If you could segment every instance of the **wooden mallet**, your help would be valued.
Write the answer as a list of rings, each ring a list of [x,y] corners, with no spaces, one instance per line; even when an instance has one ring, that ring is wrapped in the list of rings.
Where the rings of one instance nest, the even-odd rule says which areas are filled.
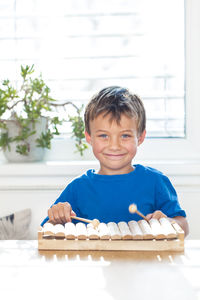
[[[148,222],[148,220],[141,212],[137,210],[137,205],[133,204],[132,204],[130,205],[129,206],[129,212],[132,213],[136,213],[140,216],[145,220]]]
[[[73,215],[69,216],[72,218],[70,219],[75,219],[80,221],[93,224],[94,228],[97,228],[100,223],[98,219],[95,219],[91,220],[75,216],[71,216]]]

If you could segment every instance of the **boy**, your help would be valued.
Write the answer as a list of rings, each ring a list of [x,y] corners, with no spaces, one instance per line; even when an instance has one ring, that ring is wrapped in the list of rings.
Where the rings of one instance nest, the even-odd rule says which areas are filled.
[[[130,204],[135,203],[137,207],[148,219],[165,217],[172,218],[182,227],[186,236],[188,233],[188,226],[185,211],[181,209],[178,201],[176,192],[173,187],[168,178],[158,171],[149,167],[145,167],[141,165],[132,165],[132,161],[136,154],[138,146],[144,141],[146,133],[146,119],[145,110],[142,102],[139,97],[130,93],[127,89],[115,86],[111,86],[102,90],[92,98],[86,108],[84,119],[85,119],[85,133],[86,141],[92,146],[93,152],[100,164],[99,171],[89,170],[81,176],[75,179],[68,185],[54,204],[48,211],[48,217],[43,221],[41,225],[48,221],[54,224],[61,223],[65,223],[71,221],[70,215],[76,215],[83,218],[92,219],[96,218],[105,223],[112,221],[114,222],[136,220],[141,218],[137,215],[129,213],[128,208]]]

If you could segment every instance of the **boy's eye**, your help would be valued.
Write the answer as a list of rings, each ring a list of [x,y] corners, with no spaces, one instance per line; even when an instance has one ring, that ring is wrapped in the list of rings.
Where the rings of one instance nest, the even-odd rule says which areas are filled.
[[[100,134],[99,137],[103,138],[107,138],[108,136],[105,134]]]
[[[128,134],[124,134],[123,133],[122,138],[130,138],[132,136]]]

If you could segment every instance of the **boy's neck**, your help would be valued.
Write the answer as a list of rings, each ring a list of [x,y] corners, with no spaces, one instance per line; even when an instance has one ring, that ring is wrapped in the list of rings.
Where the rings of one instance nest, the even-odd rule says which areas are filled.
[[[101,167],[97,173],[97,174],[102,175],[120,175],[127,174],[135,170],[135,167],[131,165],[131,166],[125,168],[120,170],[116,170],[105,168],[101,166]]]

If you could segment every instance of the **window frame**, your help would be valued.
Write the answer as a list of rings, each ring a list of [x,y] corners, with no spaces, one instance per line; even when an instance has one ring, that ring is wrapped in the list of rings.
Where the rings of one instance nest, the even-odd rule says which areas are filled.
[[[135,160],[143,161],[148,160],[154,161],[163,160],[200,160],[200,139],[198,129],[200,126],[200,119],[199,115],[200,109],[200,102],[198,98],[200,94],[200,86],[198,80],[200,77],[200,59],[199,55],[200,51],[200,21],[198,13],[200,10],[200,2],[197,0],[185,0],[185,80],[186,93],[185,95],[186,103],[186,138],[151,138],[145,139],[144,143],[139,148]],[[62,140],[54,140],[51,151],[47,153],[46,160],[62,161],[60,160],[68,161],[75,160],[93,160],[95,159],[90,148],[82,158],[78,153],[74,153],[75,149],[74,143],[70,137]]]
[[[186,90],[185,95],[186,102],[185,106],[186,112],[186,138],[151,138],[145,139],[144,143],[138,148],[138,152],[134,160],[135,161],[178,161],[182,160],[193,161],[200,160],[200,141],[198,129],[200,126],[200,119],[199,115],[200,109],[200,102],[198,98],[200,94],[199,77],[200,79],[200,59],[199,55],[200,51],[200,20],[198,14],[200,10],[200,2],[197,0],[185,0],[185,63],[185,86]],[[47,150],[45,161],[84,161],[95,160],[90,145],[82,158],[79,153],[76,152],[75,142],[69,137],[64,138],[53,139],[51,150]],[[4,160],[1,152],[0,154],[0,160]]]

